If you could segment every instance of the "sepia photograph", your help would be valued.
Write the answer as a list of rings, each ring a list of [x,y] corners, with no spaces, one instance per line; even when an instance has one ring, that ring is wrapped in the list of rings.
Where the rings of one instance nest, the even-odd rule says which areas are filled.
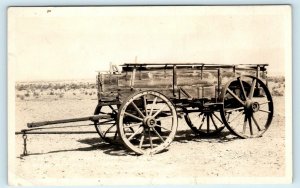
[[[128,6],[50,7],[9,7],[7,11],[8,81],[8,183],[15,186],[62,185],[186,185],[209,184],[283,184],[292,183],[292,8],[288,5],[249,5],[245,6]]]

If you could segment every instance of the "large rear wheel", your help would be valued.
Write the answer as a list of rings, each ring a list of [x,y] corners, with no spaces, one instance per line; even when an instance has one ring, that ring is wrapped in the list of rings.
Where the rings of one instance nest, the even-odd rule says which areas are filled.
[[[221,98],[223,104],[221,110],[221,116],[223,121],[228,129],[233,133],[238,136],[242,138],[249,138],[258,137],[265,133],[269,127],[272,121],[273,115],[273,103],[271,94],[267,87],[263,81],[253,76],[241,76],[235,80],[228,82],[222,91]]]

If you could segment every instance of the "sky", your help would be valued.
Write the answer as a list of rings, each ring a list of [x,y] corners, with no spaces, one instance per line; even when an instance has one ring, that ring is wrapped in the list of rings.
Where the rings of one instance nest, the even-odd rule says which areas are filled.
[[[98,71],[109,70],[110,63],[119,65],[128,62],[134,63],[136,56],[138,63],[189,63],[230,64],[269,63],[268,75],[285,75],[285,64],[289,64],[291,32],[290,7],[286,6],[250,6],[226,7],[215,6],[209,7],[205,6],[187,7],[59,7],[9,8],[8,13],[8,62],[13,68],[12,72],[16,81],[51,80],[78,79],[94,79]]]

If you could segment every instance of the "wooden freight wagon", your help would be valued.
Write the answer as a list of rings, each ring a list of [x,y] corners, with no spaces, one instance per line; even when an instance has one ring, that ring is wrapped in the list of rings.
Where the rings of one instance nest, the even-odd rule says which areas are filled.
[[[28,127],[32,128],[55,124],[89,120],[93,121],[97,132],[103,140],[109,143],[115,143],[119,140],[131,151],[138,154],[154,154],[163,150],[168,147],[175,137],[178,125],[178,117],[183,117],[188,125],[199,136],[209,136],[218,134],[226,127],[235,135],[241,138],[261,137],[271,124],[273,116],[273,103],[271,94],[267,86],[267,64],[256,64],[222,65],[197,63],[187,64],[175,64],[171,63],[161,64],[146,64],[124,63],[120,72],[115,66],[108,72],[98,72],[97,79],[98,101],[93,116],[51,121],[28,123]],[[23,132],[23,136],[31,130],[27,130]]]

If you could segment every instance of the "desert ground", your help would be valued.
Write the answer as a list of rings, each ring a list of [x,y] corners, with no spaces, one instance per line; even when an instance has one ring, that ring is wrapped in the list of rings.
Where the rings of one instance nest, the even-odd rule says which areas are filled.
[[[27,146],[29,156],[22,156],[23,150],[23,140],[21,135],[15,135],[15,157],[15,169],[16,185],[52,184],[60,184],[66,180],[68,185],[74,183],[76,179],[94,180],[100,184],[130,184],[134,183],[161,184],[177,183],[181,184],[190,183],[205,183],[205,178],[218,177],[281,177],[285,175],[286,162],[285,155],[285,113],[284,96],[274,96],[274,117],[271,125],[267,132],[260,138],[246,139],[240,139],[234,136],[226,129],[218,136],[207,138],[195,136],[183,119],[179,119],[177,135],[166,151],[152,156],[145,156],[129,155],[122,145],[111,145],[103,142],[97,133],[91,134],[28,135]],[[87,116],[92,115],[97,103],[96,88],[89,87],[82,90],[76,88],[61,95],[46,89],[37,95],[33,92],[27,97],[22,90],[17,91],[15,111],[16,131],[27,128],[26,123],[30,122]],[[76,123],[71,123],[58,126],[51,126],[51,131],[96,131],[91,121]]]

